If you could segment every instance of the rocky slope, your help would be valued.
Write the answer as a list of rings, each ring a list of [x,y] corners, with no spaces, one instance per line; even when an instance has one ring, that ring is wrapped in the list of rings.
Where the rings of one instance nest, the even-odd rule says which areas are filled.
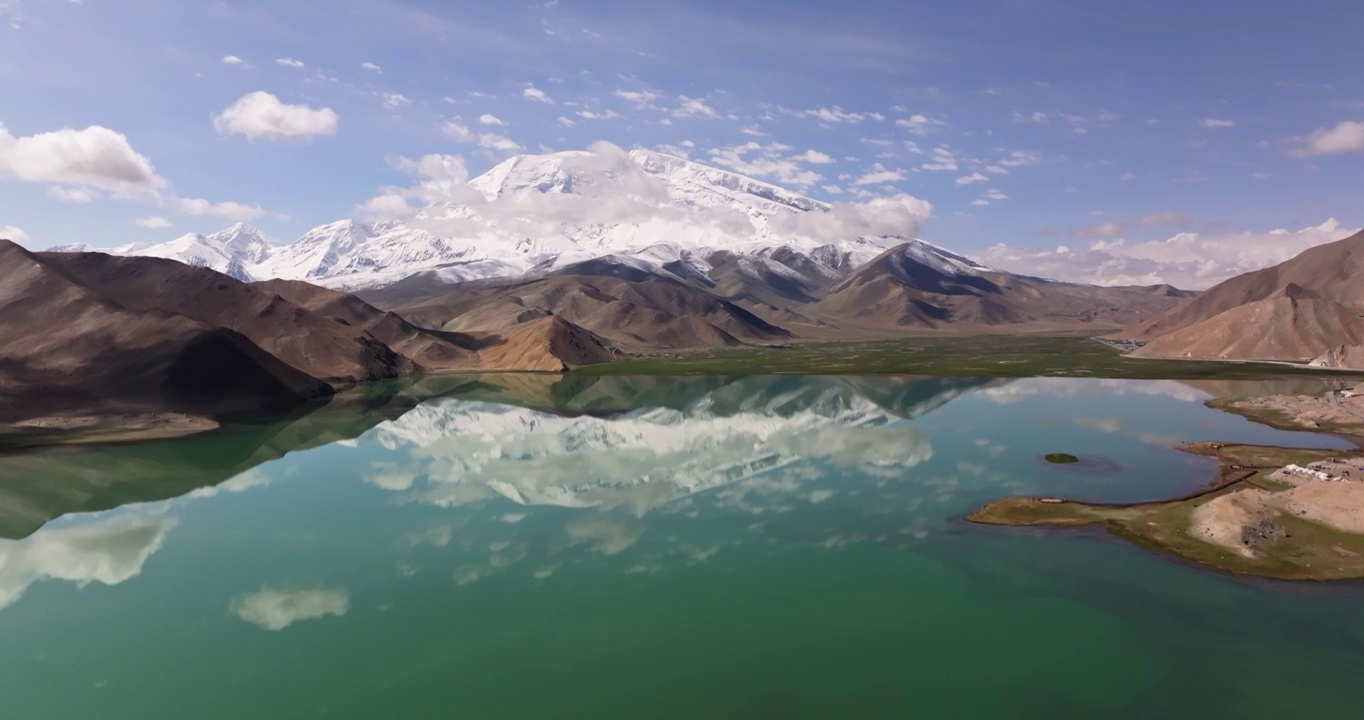
[[[1174,310],[1116,333],[1115,338],[1142,343],[1135,356],[1306,361],[1330,367],[1362,367],[1364,362],[1364,232],[1339,241],[1311,248],[1285,263],[1229,279]]]
[[[86,413],[165,411],[217,415],[268,406],[285,405],[332,393],[330,385],[261,349],[240,331],[154,308],[124,305],[97,283],[87,283],[48,254],[33,254],[5,240],[0,243],[0,419],[7,422],[78,409]]]
[[[363,382],[437,370],[470,370],[490,366],[498,369],[559,371],[612,357],[616,351],[591,333],[560,318],[520,328],[508,335],[491,332],[473,334],[428,330],[343,293],[296,282],[244,283],[211,269],[158,258],[112,256],[99,253],[31,253],[8,241],[0,241],[0,426],[17,433],[68,428],[78,418],[86,429],[128,423],[131,416],[183,415],[184,431],[205,429],[202,420],[270,407],[284,407]]]

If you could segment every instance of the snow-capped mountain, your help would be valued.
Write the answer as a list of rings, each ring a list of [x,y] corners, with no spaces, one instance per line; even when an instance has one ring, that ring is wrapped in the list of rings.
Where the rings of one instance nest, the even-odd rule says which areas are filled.
[[[845,206],[827,204],[745,176],[660,153],[636,150],[565,152],[511,157],[451,194],[451,200],[431,204],[405,222],[364,223],[348,219],[314,228],[292,244],[280,245],[244,224],[210,235],[189,234],[163,244],[116,247],[113,253],[167,257],[214,268],[242,279],[300,279],[350,290],[387,284],[422,271],[435,271],[449,281],[543,273],[576,262],[609,256],[652,271],[707,274],[716,253],[744,256],[772,271],[835,276],[868,261],[890,247],[910,243],[915,259],[954,274],[979,272],[982,266],[912,237],[929,206],[908,196]]]
[[[221,231],[207,235],[192,233],[158,244],[134,243],[110,249],[94,248],[86,244],[57,246],[49,249],[58,252],[79,252],[98,251],[112,254],[167,258],[193,265],[208,267],[245,282],[266,278],[253,270],[284,245],[270,238],[254,227],[244,223],[238,223]]]

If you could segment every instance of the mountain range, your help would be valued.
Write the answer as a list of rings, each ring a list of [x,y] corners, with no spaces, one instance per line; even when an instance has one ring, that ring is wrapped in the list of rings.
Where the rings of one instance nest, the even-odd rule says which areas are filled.
[[[431,372],[494,370],[559,371],[639,353],[713,347],[895,338],[931,333],[1110,333],[1138,344],[1143,355],[1276,358],[1356,365],[1361,327],[1357,276],[1360,236],[1309,252],[1280,267],[1232,280],[1202,295],[1166,286],[1098,287],[999,271],[915,237],[923,204],[905,196],[858,205],[826,204],[744,176],[657,152],[578,152],[513,157],[473,180],[441,188],[441,198],[403,222],[365,223],[349,219],[315,228],[293,243],[279,243],[242,223],[216,233],[98,252],[76,245],[35,253],[0,242],[0,330],[6,338],[0,357],[0,396],[11,400],[1,421],[103,408],[133,411],[165,409],[211,417],[321,396],[368,381]],[[1266,316],[1280,331],[1251,331]]]

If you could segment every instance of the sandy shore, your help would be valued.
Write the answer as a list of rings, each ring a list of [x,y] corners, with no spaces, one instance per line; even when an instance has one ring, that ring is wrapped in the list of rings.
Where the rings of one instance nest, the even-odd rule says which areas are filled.
[[[1306,429],[1332,428],[1347,431],[1354,428],[1358,434],[1364,434],[1364,384],[1351,390],[1331,392],[1323,396],[1301,395],[1276,395],[1239,400],[1227,404],[1228,408],[1255,414],[1276,414],[1283,417],[1290,425]]]

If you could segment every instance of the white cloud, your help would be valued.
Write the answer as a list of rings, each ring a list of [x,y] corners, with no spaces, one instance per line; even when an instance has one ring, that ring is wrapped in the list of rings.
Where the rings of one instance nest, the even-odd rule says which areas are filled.
[[[1011,150],[997,164],[1004,167],[1021,167],[1034,164],[1042,159],[1041,153],[1031,151]]]
[[[371,220],[384,220],[400,218],[408,215],[412,209],[403,195],[396,193],[386,193],[372,198],[354,208],[356,214]]]
[[[99,194],[95,191],[87,187],[68,187],[67,186],[50,186],[47,191],[47,196],[66,202],[81,204],[89,203],[98,198]]]
[[[791,150],[791,146],[775,142],[764,145],[751,141],[743,144],[712,149],[709,153],[711,161],[718,165],[730,168],[738,172],[756,177],[772,177],[781,183],[803,187],[811,185],[822,179],[821,175],[803,167],[800,163],[801,155],[791,159],[783,155]]]
[[[484,148],[508,153],[521,151],[522,146],[508,137],[501,135],[491,133],[479,134],[478,141],[478,145]]]
[[[142,227],[150,229],[165,229],[171,227],[171,223],[166,218],[159,216],[149,216],[135,220],[136,224]]]
[[[999,200],[1008,199],[1008,195],[997,189],[992,188],[987,191],[984,197],[989,200],[995,201]]]
[[[835,106],[831,107],[824,107],[797,112],[799,117],[812,117],[826,123],[846,123],[855,124],[863,122],[869,118],[878,120],[885,118],[877,113],[857,113],[844,111],[841,107]]]
[[[834,195],[842,194],[843,191],[842,188],[836,185],[825,185],[820,188],[829,194]]]
[[[372,62],[364,62],[359,66],[363,69],[379,73],[382,73],[382,70],[380,66]]]
[[[471,141],[473,135],[468,127],[455,120],[451,120],[446,122],[443,127],[443,131],[446,136],[457,141],[464,142]]]
[[[801,160],[813,164],[829,164],[835,162],[832,157],[824,153],[811,149],[804,153],[794,156],[792,160]]]
[[[664,97],[660,91],[649,89],[635,91],[627,90],[616,90],[613,94],[617,97],[621,98],[634,105],[638,108],[645,109],[656,107],[656,102]]]
[[[274,61],[277,65],[298,69],[305,67],[305,64],[301,61],[288,57],[283,58],[279,58]]]
[[[878,163],[874,165],[870,171],[855,179],[852,184],[857,187],[871,185],[876,185],[897,182],[903,180],[906,174],[901,170],[890,170]]]
[[[945,147],[938,147],[933,149],[931,161],[920,166],[923,170],[940,171],[958,171],[958,165],[954,153]]]
[[[177,210],[183,214],[199,216],[206,215],[216,215],[237,222],[245,222],[260,216],[265,212],[261,208],[230,201],[212,203],[205,199],[191,198],[180,198],[176,200]]]
[[[1001,269],[1066,280],[1108,285],[1148,285],[1164,283],[1187,289],[1203,289],[1234,276],[1280,263],[1311,247],[1350,236],[1358,230],[1342,228],[1338,221],[1331,219],[1321,225],[1294,231],[1280,229],[1267,232],[1249,232],[1226,234],[1179,233],[1165,240],[1130,243],[1121,238],[1096,240],[1087,248],[1027,249],[996,245],[979,254],[980,261]]]
[[[329,108],[315,108],[302,104],[284,104],[273,94],[262,91],[255,91],[241,97],[214,119],[214,126],[221,134],[241,134],[253,140],[259,138],[279,139],[286,138],[307,138],[335,133],[338,121],[337,114]]]
[[[546,93],[532,85],[524,89],[522,96],[533,101],[549,104],[553,104],[552,100]]]
[[[382,96],[384,107],[388,109],[395,109],[407,105],[411,103],[410,99],[400,93],[394,92],[384,92]]]
[[[618,115],[614,110],[594,111],[585,109],[575,113],[581,118],[589,120],[603,120],[616,118]]]
[[[46,579],[64,580],[82,587],[92,582],[113,586],[137,576],[148,558],[162,547],[166,533],[176,524],[175,520],[163,517],[152,519],[125,516],[116,519],[56,529],[45,528],[22,540],[0,540],[0,610],[16,602],[34,582]]]
[[[443,127],[443,132],[449,137],[461,143],[475,144],[481,147],[502,152],[516,152],[522,149],[521,145],[508,137],[492,133],[474,133],[466,126],[455,120],[449,120]]]
[[[479,117],[479,123],[487,125],[502,126],[506,124],[499,118],[491,114],[487,114],[485,113]]]
[[[864,203],[833,202],[826,213],[801,213],[783,214],[773,218],[773,226],[784,231],[828,240],[884,236],[915,237],[921,224],[932,215],[933,205],[927,201],[905,194],[898,194],[888,197],[876,198]]]
[[[157,174],[148,158],[136,152],[123,134],[101,126],[92,126],[79,130],[69,128],[27,136],[15,137],[0,124],[0,179],[10,178],[25,182],[46,183],[93,187],[117,193],[152,191],[166,186],[166,181]]]
[[[1124,172],[1119,178],[1120,181],[1130,181],[1135,179],[1139,176],[1131,172]]]
[[[918,135],[926,135],[933,126],[943,124],[939,121],[935,121],[922,114],[915,114],[907,118],[901,118],[896,120],[896,125],[908,129],[911,134]]]
[[[465,182],[468,178],[468,170],[463,158],[459,156],[442,154],[427,154],[415,160],[404,157],[398,158],[393,164],[399,169],[425,179],[448,180],[454,182]]]
[[[1205,128],[1213,129],[1230,128],[1236,126],[1236,122],[1232,119],[1218,118],[1213,118],[1210,117],[1201,119],[1200,125]]]
[[[679,106],[671,113],[675,117],[697,117],[711,119],[716,119],[720,117],[719,113],[701,99],[684,96],[678,96]]]
[[[1317,156],[1364,151],[1364,122],[1343,121],[1332,127],[1319,129],[1303,140],[1302,147],[1292,153],[1297,156]]]
[[[30,238],[28,234],[19,227],[12,225],[0,225],[0,239],[6,239],[22,245],[26,243]]]
[[[225,55],[221,60],[222,64],[235,65],[239,65],[245,63],[240,57],[233,55]]]
[[[974,172],[969,175],[957,177],[954,184],[962,186],[985,182],[989,180],[987,176],[979,172]]]
[[[559,116],[557,120],[558,124],[563,127],[569,128],[573,127],[576,123],[569,118],[563,116]]]
[[[270,631],[280,631],[297,622],[322,618],[329,616],[344,616],[350,608],[349,594],[345,590],[327,589],[294,590],[288,591],[263,587],[260,591],[234,598],[229,605],[230,610],[243,620]]]

